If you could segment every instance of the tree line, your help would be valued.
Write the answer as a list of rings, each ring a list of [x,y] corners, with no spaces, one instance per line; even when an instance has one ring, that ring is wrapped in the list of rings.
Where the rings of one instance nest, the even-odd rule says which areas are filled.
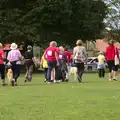
[[[41,45],[45,44],[51,40],[55,40],[59,42],[60,43],[69,44],[75,43],[73,42],[77,40],[76,39],[80,38],[84,40],[94,40],[100,36],[101,31],[105,28],[104,19],[106,16],[108,11],[106,3],[102,0],[0,0],[0,41],[5,42],[32,42],[36,44],[41,44]]]

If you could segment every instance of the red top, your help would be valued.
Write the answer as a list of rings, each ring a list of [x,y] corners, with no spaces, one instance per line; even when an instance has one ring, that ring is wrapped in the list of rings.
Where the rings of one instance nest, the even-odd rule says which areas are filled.
[[[0,64],[4,64],[3,58],[1,57],[4,55],[4,51],[2,50],[0,50]]]
[[[55,55],[56,49],[56,47],[51,47],[51,46],[47,48],[45,52],[45,57],[47,60],[48,61],[55,61],[56,59]]]
[[[71,59],[72,53],[68,51],[65,51],[65,53],[67,57],[67,62],[70,63],[72,62],[72,57]]]
[[[118,49],[114,46],[108,46],[106,49],[106,59],[109,60],[114,60],[115,55],[117,55],[119,58]]]

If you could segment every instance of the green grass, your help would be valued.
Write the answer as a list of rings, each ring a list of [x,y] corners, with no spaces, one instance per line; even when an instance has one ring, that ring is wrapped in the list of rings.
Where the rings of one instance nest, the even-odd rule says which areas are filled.
[[[108,82],[108,80],[107,79],[103,80],[98,78],[97,74],[84,74],[84,79],[83,77],[84,84],[81,84],[76,81],[72,80],[68,83],[52,84],[45,84],[43,75],[39,75],[37,74],[33,76],[33,79],[32,83],[30,83],[24,84],[24,76],[21,76],[19,80],[19,86],[15,87],[8,86],[4,87],[0,86],[0,120],[119,120],[120,116],[119,111],[120,113],[120,83],[119,81],[115,82],[115,81]]]

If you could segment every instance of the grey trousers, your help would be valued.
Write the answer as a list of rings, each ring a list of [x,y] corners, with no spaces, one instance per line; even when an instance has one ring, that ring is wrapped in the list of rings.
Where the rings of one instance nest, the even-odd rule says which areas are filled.
[[[30,82],[31,82],[32,78],[33,70],[33,64],[29,65],[26,65],[26,72],[25,79]]]

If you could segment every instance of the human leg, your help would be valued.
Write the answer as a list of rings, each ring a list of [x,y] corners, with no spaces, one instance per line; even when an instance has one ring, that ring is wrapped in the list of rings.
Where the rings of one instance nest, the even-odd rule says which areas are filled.
[[[5,85],[5,65],[4,64],[0,64],[0,70],[2,82],[2,85]]]

